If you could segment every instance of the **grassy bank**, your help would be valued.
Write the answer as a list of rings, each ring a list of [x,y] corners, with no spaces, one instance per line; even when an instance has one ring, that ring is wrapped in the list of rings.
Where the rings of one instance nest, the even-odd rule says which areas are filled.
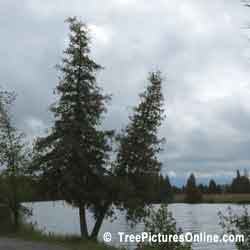
[[[63,236],[51,234],[50,235],[44,234],[44,233],[34,229],[33,227],[25,225],[17,232],[4,234],[3,235],[8,237],[11,238],[20,239],[35,242],[43,242],[48,244],[61,246],[68,250],[118,250],[118,249],[101,243],[89,241],[85,241],[81,240],[81,238],[77,236]]]
[[[1,204],[0,205],[0,223],[1,221],[0,226],[0,234],[2,234],[10,232],[12,230],[11,221],[11,216],[9,211],[7,207]]]
[[[203,194],[203,199],[202,203],[228,203],[245,204],[249,204],[250,202],[250,194],[205,194],[204,196]],[[174,203],[185,203],[185,195],[183,194],[178,194],[180,195],[175,195],[173,202]]]
[[[44,234],[43,232],[36,230],[31,226],[27,225],[25,225],[17,232],[13,233],[9,233],[4,236],[8,236],[10,238],[16,238],[34,242],[43,242],[48,244],[57,245],[61,246],[68,250],[118,250],[118,249],[101,243],[89,241],[84,241],[78,236],[70,235],[72,236],[64,236],[52,234]]]
[[[54,235],[49,235],[45,234],[41,231],[37,230],[31,225],[22,225],[17,232],[13,232],[13,229],[11,225],[11,219],[9,211],[5,206],[0,205],[0,236],[11,238],[15,238],[35,242],[41,242],[48,243],[54,245],[59,245],[63,247],[68,250],[116,250],[118,249],[101,243],[87,241],[83,241],[80,237],[76,236],[63,236],[52,234]]]

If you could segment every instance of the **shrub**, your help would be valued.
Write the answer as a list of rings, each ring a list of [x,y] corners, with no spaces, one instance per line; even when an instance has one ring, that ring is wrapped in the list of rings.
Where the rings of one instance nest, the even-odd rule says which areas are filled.
[[[150,215],[144,222],[145,224],[145,229],[144,231],[156,235],[160,234],[163,235],[178,235],[182,234],[182,230],[181,229],[177,229],[176,222],[172,215],[172,213],[168,210],[168,206],[166,204],[162,204],[158,210],[151,210]],[[147,242],[149,243],[144,243],[138,246],[138,250],[164,249],[165,250],[190,250],[192,249],[190,244],[179,242],[163,242],[151,243]]]

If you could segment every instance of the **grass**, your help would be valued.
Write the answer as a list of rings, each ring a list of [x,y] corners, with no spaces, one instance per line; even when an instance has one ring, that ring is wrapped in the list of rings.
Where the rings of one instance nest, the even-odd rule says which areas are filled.
[[[34,242],[43,242],[49,244],[64,246],[63,247],[68,250],[118,250],[117,248],[105,245],[106,244],[96,242],[88,241],[84,241],[78,236],[71,235],[67,236],[63,236],[54,234],[46,234],[43,232],[36,229],[33,225],[27,224],[22,224],[19,230],[13,233],[13,229],[11,225],[11,219],[9,211],[5,206],[0,206],[0,219],[1,223],[0,228],[0,235],[11,238],[14,238],[26,240]]]
[[[117,248],[105,245],[104,243],[95,242],[91,241],[84,241],[78,236],[72,235],[64,236],[53,234],[46,234],[36,229],[31,225],[22,225],[21,229],[18,232],[6,234],[9,237],[17,238],[34,242],[43,242],[49,244],[59,245],[63,247],[68,250],[118,250]]]
[[[106,245],[102,243],[89,241],[84,241],[78,236],[71,235],[67,236],[63,236],[54,234],[46,234],[41,231],[37,230],[31,225],[23,225],[21,229],[18,232],[12,233],[7,234],[8,237],[12,238],[17,238],[34,242],[43,242],[48,244],[59,245],[63,247],[68,250],[117,250],[117,248],[111,247]]]
[[[9,232],[12,230],[11,221],[11,216],[8,208],[5,206],[1,204],[0,205],[0,223],[1,221],[0,228],[0,234],[4,233]]]
[[[250,194],[206,194],[204,195],[203,196],[203,201],[200,203],[227,203],[244,204],[249,204],[250,202]],[[183,194],[177,194],[179,195],[175,195],[173,203],[185,203],[185,195]]]

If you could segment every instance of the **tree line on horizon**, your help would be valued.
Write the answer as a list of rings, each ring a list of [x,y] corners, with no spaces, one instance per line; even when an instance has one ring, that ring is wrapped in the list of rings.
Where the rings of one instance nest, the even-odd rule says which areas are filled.
[[[248,175],[246,172],[242,175],[241,175],[239,170],[237,170],[236,175],[232,180],[230,184],[217,184],[215,180],[214,179],[210,179],[208,183],[208,185],[204,184],[198,184],[195,176],[192,172],[187,180],[186,184],[181,187],[181,188],[174,186],[170,186],[172,190],[171,193],[175,195],[178,194],[185,194],[185,201],[189,203],[193,203],[202,202],[202,195],[217,194],[217,195],[230,194],[250,194],[250,180]]]

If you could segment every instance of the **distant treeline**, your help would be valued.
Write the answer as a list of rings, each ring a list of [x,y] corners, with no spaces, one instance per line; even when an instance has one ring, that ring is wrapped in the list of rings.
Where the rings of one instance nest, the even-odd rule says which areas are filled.
[[[247,173],[246,172],[242,175],[241,175],[239,170],[238,169],[236,175],[237,176],[232,179],[231,183],[227,184],[218,184],[214,179],[210,179],[210,181],[206,184],[197,184],[196,187],[202,194],[212,194],[231,193],[235,193],[233,194],[242,193],[250,193],[250,178],[249,178]],[[181,188],[174,186],[172,186],[173,191],[175,194],[184,193],[185,193],[186,190],[190,181],[190,180],[194,178],[196,183],[196,177],[192,174],[191,174],[188,179],[186,184],[181,187]]]
[[[16,180],[19,184],[19,185],[23,187],[21,191],[22,202],[29,202],[48,201],[52,201],[61,200],[65,199],[58,193],[52,194],[47,190],[45,183],[31,176],[23,176]],[[153,200],[152,198],[148,201],[152,203],[167,202],[171,202],[173,199],[174,191],[176,188],[171,186],[168,176],[164,177],[161,175],[156,175],[155,177],[151,177],[151,185],[153,196],[152,194]],[[4,177],[0,175],[0,191],[3,195],[4,191],[4,187],[7,181]],[[0,202],[3,201],[3,197],[4,196],[0,195]],[[113,178],[111,177],[103,177],[106,178]],[[118,177],[112,177],[116,179]],[[112,180],[106,180],[111,182]],[[117,179],[116,182],[120,182]]]
[[[236,177],[233,178],[231,183],[227,184],[217,184],[215,180],[211,179],[208,184],[196,184],[196,178],[194,174],[191,174],[187,180],[187,183],[181,187],[176,186],[171,184],[168,176],[158,175],[151,179],[152,180],[151,185],[154,199],[152,199],[148,202],[156,203],[163,202],[172,202],[175,195],[182,194],[186,194],[186,202],[197,202],[202,200],[202,195],[209,194],[245,194],[250,193],[250,181],[248,176],[245,172],[242,176],[239,170],[237,170]],[[23,193],[22,197],[24,202],[39,201],[43,201],[60,200],[64,199],[58,194],[54,195],[48,194],[43,182],[40,182],[33,177],[23,176],[25,177],[20,177],[19,181],[23,188]],[[5,181],[2,176],[0,179],[0,189]],[[110,176],[105,178],[111,178]]]
[[[207,185],[205,184],[197,184],[196,182],[196,178],[194,174],[191,174],[187,180],[186,184],[181,187],[181,188],[174,186],[171,187],[172,190],[171,193],[176,194],[184,194],[185,196],[185,201],[190,203],[197,202],[201,202],[202,200],[202,195],[213,194],[250,194],[250,180],[248,175],[246,171],[243,175],[241,175],[239,170],[238,169],[236,175],[237,176],[232,179],[231,183],[227,184],[217,184],[215,180],[211,179]]]

